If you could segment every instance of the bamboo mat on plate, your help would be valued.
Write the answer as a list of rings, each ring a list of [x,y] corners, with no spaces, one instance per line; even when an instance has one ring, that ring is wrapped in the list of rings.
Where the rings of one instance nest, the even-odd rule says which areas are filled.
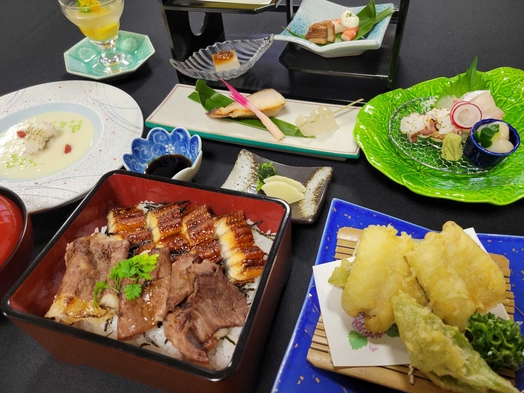
[[[410,393],[421,392],[427,393],[442,392],[444,391],[432,383],[424,374],[417,370],[412,371],[413,377],[410,377],[410,365],[385,366],[377,367],[334,367],[332,361],[321,315],[320,317],[306,359],[316,367],[332,371]],[[337,243],[335,259],[341,259],[353,256],[357,242],[361,235],[362,230],[349,227],[342,227],[337,234]],[[507,286],[505,308],[510,318],[514,318],[514,295],[510,289],[510,277],[509,260],[502,255],[490,254],[504,274]],[[499,373],[515,385],[515,373],[510,370],[504,370]]]

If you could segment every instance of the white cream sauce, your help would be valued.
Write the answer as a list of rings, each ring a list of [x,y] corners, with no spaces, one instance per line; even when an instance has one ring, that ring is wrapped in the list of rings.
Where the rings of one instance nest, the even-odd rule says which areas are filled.
[[[93,143],[95,135],[95,129],[91,121],[85,116],[72,112],[48,112],[27,119],[10,127],[7,131],[0,133],[0,178],[27,180],[46,176],[64,169],[73,164],[86,154]],[[24,139],[18,136],[17,131],[24,130],[34,121],[46,121],[51,123],[56,127],[55,135],[48,140],[43,150],[32,155],[24,154],[25,148]],[[70,152],[65,153],[67,144],[71,147]]]

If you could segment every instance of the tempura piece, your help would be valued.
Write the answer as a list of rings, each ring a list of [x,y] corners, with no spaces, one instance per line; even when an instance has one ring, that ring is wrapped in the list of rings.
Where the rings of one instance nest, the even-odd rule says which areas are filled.
[[[429,309],[418,304],[407,296],[397,296],[392,299],[395,320],[399,330],[400,337],[408,351],[408,355],[413,366],[422,372],[439,387],[457,392],[503,392],[514,393],[518,391],[511,383],[495,373],[472,347],[464,335],[455,328],[444,324],[441,319],[431,313]]]
[[[332,274],[328,280],[329,283],[335,286],[343,288],[351,272],[352,267],[352,263],[348,259],[344,258],[341,262],[339,266],[335,268]]]
[[[364,315],[365,328],[374,333],[383,333],[394,323],[393,311],[390,299],[401,291],[408,292],[424,305],[426,301],[425,295],[414,279],[407,263],[403,256],[414,247],[414,241],[406,232],[397,237],[397,230],[392,226],[379,226],[373,225],[364,229],[356,250],[356,256],[349,276],[344,286],[342,297],[342,307],[350,316],[357,317],[361,311]]]
[[[425,237],[412,251],[408,252],[405,256],[418,282],[424,290],[429,300],[429,305],[433,312],[446,323],[457,327],[462,331],[466,328],[468,319],[475,312],[476,307],[464,282],[450,265],[445,247],[444,239],[439,233],[429,232]]]
[[[505,297],[506,286],[503,273],[493,259],[476,244],[474,240],[464,232],[462,228],[454,222],[450,221],[444,224],[441,234],[444,240],[446,251],[448,255],[448,259],[458,275],[464,282],[475,305],[477,310],[481,313],[485,313],[504,301]]]

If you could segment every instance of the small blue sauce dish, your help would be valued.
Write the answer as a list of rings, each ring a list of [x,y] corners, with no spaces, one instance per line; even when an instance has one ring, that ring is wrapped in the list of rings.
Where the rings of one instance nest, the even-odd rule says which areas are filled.
[[[169,132],[162,128],[156,127],[149,132],[146,138],[136,138],[132,141],[131,148],[131,153],[124,154],[123,159],[125,168],[129,171],[138,173],[147,174],[191,182],[199,169],[202,161],[202,144],[200,136],[196,135],[191,136],[189,132],[184,128],[178,127]]]
[[[501,120],[493,119],[483,119],[476,123],[472,128],[464,147],[464,156],[474,165],[480,168],[492,168],[499,164],[510,155],[514,153],[519,148],[520,142],[520,136],[517,130],[509,124]],[[504,123],[508,125],[509,131],[509,140],[513,146],[513,149],[507,152],[501,153],[494,152],[484,148],[475,136],[475,132],[487,125],[492,124],[493,123]]]

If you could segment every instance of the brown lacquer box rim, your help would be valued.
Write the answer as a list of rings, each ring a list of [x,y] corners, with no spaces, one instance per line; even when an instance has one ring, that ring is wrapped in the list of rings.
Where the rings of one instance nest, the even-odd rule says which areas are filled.
[[[4,315],[10,319],[57,332],[80,339],[89,341],[96,344],[125,352],[136,357],[154,361],[209,381],[222,381],[235,373],[241,363],[245,347],[253,327],[253,322],[260,304],[266,296],[265,289],[287,231],[291,223],[291,210],[289,205],[283,201],[259,195],[250,194],[203,185],[129,172],[121,170],[110,171],[102,177],[61,227],[49,243],[35,259],[23,274],[7,292],[2,301],[1,308]],[[50,320],[43,317],[16,310],[11,305],[11,299],[55,244],[67,230],[69,226],[82,212],[91,199],[111,176],[127,176],[139,178],[149,181],[159,181],[183,187],[194,188],[207,192],[223,194],[262,201],[264,203],[277,204],[282,210],[282,217],[270,252],[267,259],[266,267],[263,272],[257,292],[253,300],[247,317],[229,365],[220,370],[212,370],[181,360],[176,359],[150,351],[122,342]],[[280,263],[288,263],[287,260]],[[287,277],[283,278],[287,281]]]

